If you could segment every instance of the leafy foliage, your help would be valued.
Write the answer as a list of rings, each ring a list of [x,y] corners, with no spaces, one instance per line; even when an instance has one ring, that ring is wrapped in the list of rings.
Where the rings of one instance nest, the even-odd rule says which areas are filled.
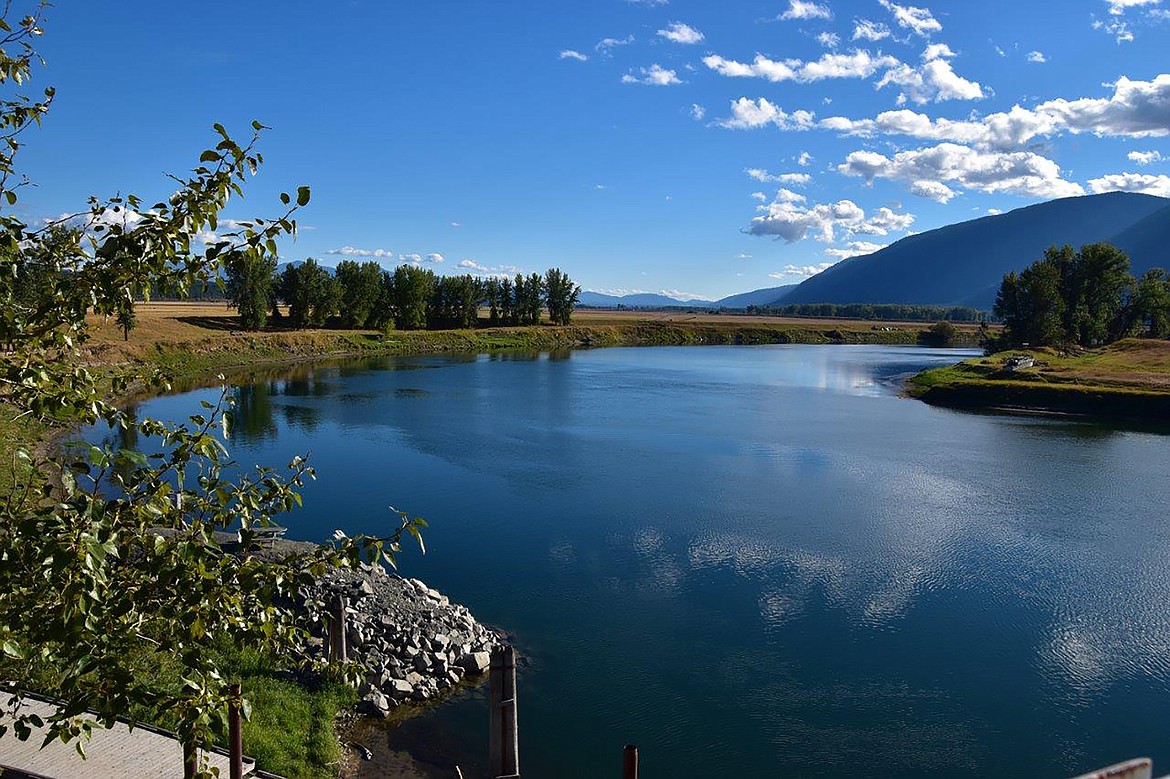
[[[1129,273],[1129,261],[1125,254],[1109,243],[1086,244],[1076,251],[1070,246],[1048,248],[1044,257],[1019,273],[1012,272],[1004,276],[993,312],[1005,322],[1002,337],[990,345],[992,349],[1024,345],[1065,345],[1096,346],[1110,343],[1134,334],[1165,337],[1170,316],[1170,288],[1161,269],[1152,269],[1137,283]]]
[[[94,726],[77,715],[93,709],[101,726],[134,712],[169,712],[182,739],[191,744],[207,741],[227,710],[232,670],[212,647],[223,641],[301,665],[310,627],[293,607],[298,589],[331,566],[393,560],[404,534],[418,536],[425,523],[399,511],[382,538],[349,538],[338,532],[333,544],[274,562],[256,556],[255,530],[300,504],[299,488],[314,474],[302,457],[294,458],[283,474],[265,467],[237,472],[222,441],[232,420],[226,400],[205,407],[182,426],[132,417],[107,400],[107,389],[126,390],[125,378],[106,382],[86,368],[82,350],[88,337],[87,312],[113,316],[142,289],[185,290],[214,283],[223,264],[240,267],[258,286],[240,297],[257,327],[259,283],[276,258],[278,238],[296,232],[295,212],[309,202],[308,187],[281,196],[284,213],[273,219],[256,218],[202,246],[195,236],[218,229],[219,214],[263,161],[255,146],[264,126],[253,121],[251,141],[241,145],[220,125],[214,125],[215,141],[186,177],[171,176],[170,195],[146,207],[137,195],[90,200],[88,211],[45,228],[31,229],[11,211],[0,211],[0,314],[9,351],[0,359],[0,409],[14,417],[73,427],[103,421],[152,446],[150,456],[132,447],[41,453],[19,446],[13,458],[29,467],[14,469],[13,488],[0,499],[0,652],[12,662],[52,669],[54,694],[64,705],[46,724],[49,738],[74,739]],[[19,132],[42,119],[52,92],[39,104],[18,96],[0,103],[0,202],[11,208],[18,200],[18,185],[11,185]],[[29,40],[41,33],[36,13],[12,28],[0,17],[0,89],[26,81],[35,56]],[[10,713],[0,735],[27,738],[37,721],[18,710],[19,692],[5,699]],[[175,663],[183,670],[177,689],[146,684],[149,669]],[[222,531],[239,531],[238,554],[224,547]]]

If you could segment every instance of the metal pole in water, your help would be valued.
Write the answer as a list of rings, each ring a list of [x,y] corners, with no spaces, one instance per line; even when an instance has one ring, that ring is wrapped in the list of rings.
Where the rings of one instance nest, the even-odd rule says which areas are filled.
[[[501,777],[519,777],[517,708],[516,704],[515,649],[509,645],[493,649],[489,670],[490,698],[490,730],[489,775],[497,779]]]
[[[636,745],[629,744],[624,747],[623,754],[623,779],[638,779],[639,765],[638,749]]]

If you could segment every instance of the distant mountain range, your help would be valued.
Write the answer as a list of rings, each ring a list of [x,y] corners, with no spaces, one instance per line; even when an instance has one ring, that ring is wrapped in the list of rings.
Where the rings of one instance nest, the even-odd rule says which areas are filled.
[[[895,303],[937,305],[963,305],[984,309],[991,308],[1004,273],[1024,268],[1042,256],[1045,249],[1053,244],[1074,246],[1101,241],[1111,242],[1129,254],[1135,276],[1153,266],[1170,267],[1170,200],[1142,194],[1116,192],[1055,200],[908,236],[873,254],[847,259],[808,279],[776,301],[781,304],[804,303]]]
[[[653,293],[638,293],[621,296],[609,295],[592,291],[582,292],[579,301],[579,305],[592,307],[615,308],[619,307],[632,308],[658,308],[679,307],[702,308],[745,308],[750,305],[765,305],[775,301],[797,286],[787,285],[740,293],[713,301],[700,299],[684,300]]]

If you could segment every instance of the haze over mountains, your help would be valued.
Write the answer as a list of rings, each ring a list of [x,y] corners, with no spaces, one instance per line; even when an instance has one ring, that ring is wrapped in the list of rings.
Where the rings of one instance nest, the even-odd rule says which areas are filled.
[[[608,296],[590,292],[582,293],[582,305],[642,307],[686,306],[720,308],[745,308],[750,305],[783,305],[799,303],[887,303],[992,308],[1003,274],[1023,269],[1042,256],[1045,249],[1053,245],[1074,245],[1104,241],[1114,244],[1129,255],[1134,276],[1154,266],[1170,269],[1170,199],[1135,193],[1115,192],[1059,199],[908,236],[872,254],[847,259],[795,286],[771,288],[733,295],[718,301],[681,301],[661,295]]]

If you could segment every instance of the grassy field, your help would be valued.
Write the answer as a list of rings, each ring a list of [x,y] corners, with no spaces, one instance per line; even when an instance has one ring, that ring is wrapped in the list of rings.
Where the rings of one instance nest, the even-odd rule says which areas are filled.
[[[1026,409],[1170,423],[1170,342],[1141,339],[1127,339],[1106,347],[1069,354],[1050,349],[1018,350],[964,361],[956,365],[925,371],[911,380],[911,393],[927,402],[954,407]],[[1036,362],[1033,367],[1014,371],[1005,370],[1005,361],[1010,355],[1032,355]]]

